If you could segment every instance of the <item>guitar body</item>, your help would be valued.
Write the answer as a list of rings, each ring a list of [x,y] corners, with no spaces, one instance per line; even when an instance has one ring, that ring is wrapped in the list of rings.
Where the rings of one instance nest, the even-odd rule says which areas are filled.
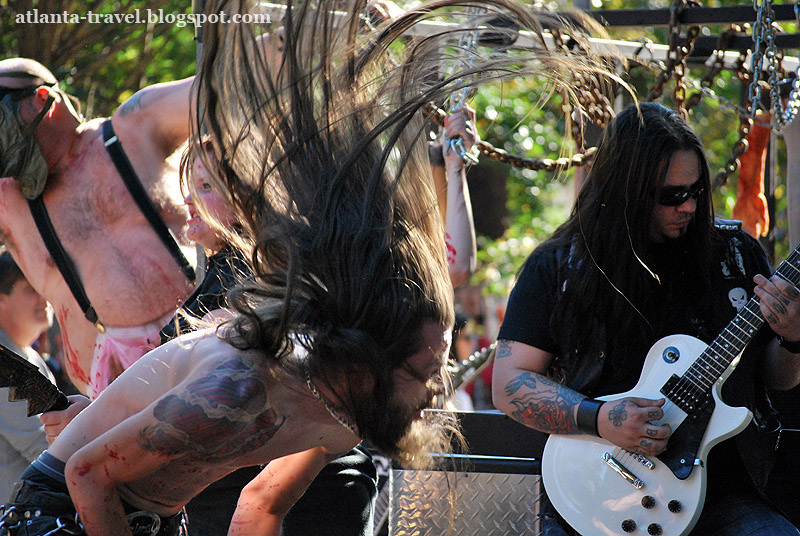
[[[741,432],[753,417],[748,408],[732,408],[720,400],[721,385],[735,367],[730,366],[711,389],[712,401],[702,416],[691,418],[668,398],[663,408],[666,415],[657,424],[669,423],[673,431],[666,452],[656,457],[641,459],[603,439],[587,435],[551,435],[546,444],[542,461],[542,477],[547,495],[560,515],[583,536],[638,534],[659,534],[673,536],[688,534],[700,516],[706,492],[706,462],[708,453],[714,445]],[[703,341],[684,335],[671,335],[656,342],[648,353],[639,381],[633,389],[624,393],[599,398],[603,400],[614,400],[626,397],[663,398],[660,389],[674,375],[682,376],[707,346]]]

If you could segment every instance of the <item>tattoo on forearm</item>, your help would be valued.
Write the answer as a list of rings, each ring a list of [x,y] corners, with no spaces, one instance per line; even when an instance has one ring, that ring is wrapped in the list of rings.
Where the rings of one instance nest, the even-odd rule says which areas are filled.
[[[612,424],[617,427],[621,426],[623,421],[627,420],[627,412],[625,408],[627,401],[623,400],[620,403],[613,407],[609,413],[608,417]]]
[[[495,360],[500,360],[511,355],[511,341],[502,339],[497,341]]]
[[[566,389],[555,383],[540,376],[538,380],[540,390],[536,393],[526,393],[509,401],[516,409],[511,413],[511,417],[520,422],[543,432],[565,434],[578,433],[574,415],[574,410],[583,398],[580,394]],[[541,388],[550,386],[552,390],[542,392]]]
[[[505,393],[510,396],[518,391],[523,386],[531,389],[535,389],[537,385],[537,376],[530,372],[525,372],[508,382],[504,389]]]
[[[159,401],[154,410],[154,416],[159,423],[142,429],[138,443],[147,450],[168,455],[176,455],[181,453],[201,455],[208,461],[221,461],[245,454],[262,447],[272,438],[286,420],[284,416],[279,422],[276,412],[270,407],[267,390],[254,371],[237,358],[220,365],[207,376],[189,384],[185,390],[177,395],[170,395]]]
[[[141,92],[137,92],[120,106],[118,110],[120,116],[124,116],[137,110],[142,108],[141,99]]]

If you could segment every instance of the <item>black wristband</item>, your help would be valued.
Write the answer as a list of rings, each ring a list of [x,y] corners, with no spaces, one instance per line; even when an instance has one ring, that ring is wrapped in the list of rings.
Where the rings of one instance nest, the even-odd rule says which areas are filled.
[[[782,337],[778,337],[780,346],[787,350],[791,353],[800,354],[800,341],[787,341]]]
[[[585,399],[580,402],[577,410],[576,419],[577,428],[582,433],[600,437],[598,430],[598,416],[600,408],[605,402],[591,399]]]

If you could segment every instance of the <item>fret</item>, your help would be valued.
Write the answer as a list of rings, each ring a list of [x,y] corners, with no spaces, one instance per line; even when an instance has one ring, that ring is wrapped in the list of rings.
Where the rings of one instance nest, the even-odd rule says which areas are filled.
[[[796,284],[800,278],[800,268],[796,267],[791,264],[783,263],[779,268],[777,272],[778,273],[785,278],[789,279],[789,281]],[[785,266],[789,266],[787,267],[791,268],[798,274],[797,279],[791,279],[791,276],[782,273],[780,269],[784,267]]]
[[[700,366],[705,370],[712,370],[716,373],[720,375],[723,373],[726,367],[718,362],[718,360],[714,359],[713,356],[710,356],[705,353],[701,355],[701,356],[696,363]]]
[[[737,342],[743,346],[749,342],[749,338],[746,337],[747,333],[743,330],[734,324],[731,324],[723,330],[726,331],[735,338]],[[732,328],[737,328],[740,333],[740,335],[738,335],[734,332]],[[743,339],[741,335],[745,335]]]
[[[750,326],[751,329],[747,330],[748,334],[753,335],[760,327],[760,325],[757,325],[750,322],[744,318],[742,316],[741,320]]]
[[[712,349],[718,354],[726,360],[726,366],[730,364],[735,358],[739,351],[733,352],[721,345],[718,340],[713,341],[710,347]]]
[[[716,374],[709,374],[705,373],[702,369],[695,368],[695,370],[691,371],[692,375],[688,376],[687,380],[691,381],[694,387],[704,391],[714,383]]]
[[[683,379],[686,381],[679,384],[685,386],[687,389],[691,387],[691,388],[702,390],[706,389],[706,386],[702,382],[696,383],[697,379],[692,377],[690,373],[691,369],[684,374]],[[700,380],[702,380],[702,376],[700,376]]]
[[[731,340],[724,335],[731,332],[726,327],[723,331],[717,338],[718,341],[726,341],[723,345],[726,349],[732,347],[737,350],[740,345],[742,341],[734,337],[735,340]]]

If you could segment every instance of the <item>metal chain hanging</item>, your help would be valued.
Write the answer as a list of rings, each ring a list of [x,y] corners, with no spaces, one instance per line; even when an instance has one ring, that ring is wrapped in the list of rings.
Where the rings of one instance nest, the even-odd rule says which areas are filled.
[[[568,170],[573,167],[586,165],[593,159],[597,148],[590,148],[581,154],[553,159],[532,159],[510,154],[504,150],[495,147],[491,144],[483,140],[479,140],[474,146],[479,153],[499,162],[523,169],[552,172]],[[599,125],[606,124],[613,116],[613,108],[608,100],[602,92],[597,80],[592,77],[584,78],[580,79],[582,83],[578,92],[580,104],[586,109],[591,111],[592,120]],[[448,115],[445,111],[430,103],[424,112],[432,118],[433,123],[440,127],[444,126],[444,118]],[[456,109],[463,104],[467,97],[471,88],[467,86],[450,96],[449,107],[451,111]],[[463,36],[459,46],[468,54],[477,43],[479,37],[476,30]],[[557,47],[569,52],[569,49],[564,45],[562,34],[557,30],[553,30],[553,37]],[[476,162],[470,154],[464,152],[461,145],[460,154],[469,161]],[[453,140],[454,146],[458,151],[458,140]]]
[[[777,86],[773,91],[772,106],[772,115],[781,129],[789,125],[794,119],[800,109],[800,72],[795,72],[796,76],[792,82],[792,87],[785,110],[781,110],[781,100]],[[800,0],[797,0],[794,5],[795,21],[798,29],[800,27]],[[800,62],[800,53],[798,56],[798,62]],[[782,67],[782,61],[777,62]]]
[[[532,159],[510,154],[504,150],[494,147],[491,143],[481,140],[475,144],[480,153],[499,162],[523,169],[535,171],[563,171],[578,166],[582,166],[588,163],[593,159],[597,148],[590,148],[582,154],[576,154],[572,156],[553,159]],[[437,126],[443,126],[447,113],[430,102],[424,111]]]
[[[677,110],[684,120],[688,120],[688,111],[685,106],[686,92],[684,80],[686,73],[686,57],[691,54],[695,41],[699,35],[700,31],[700,26],[693,25],[689,29],[684,43],[677,49],[673,73],[675,81],[675,87],[673,93],[673,97]]]
[[[740,56],[736,71],[741,83],[749,83],[747,109],[740,114],[739,140],[734,144],[731,156],[716,176],[714,182],[715,187],[724,184],[730,175],[736,172],[740,164],[740,158],[748,149],[749,145],[746,138],[750,131],[762,98],[761,74],[763,60],[766,55],[769,77],[770,103],[773,129],[779,132],[793,120],[798,108],[798,82],[796,78],[787,108],[783,109],[780,100],[779,85],[779,76],[781,72],[780,59],[775,42],[777,30],[774,23],[774,13],[769,0],[764,0],[760,5],[758,0],[754,0],[754,8],[756,12],[756,20],[753,26],[753,50],[751,58],[751,68],[749,72],[745,69],[743,56]],[[800,23],[800,7],[795,3],[795,15]]]
[[[759,0],[754,0],[753,6],[756,13],[756,21],[753,27],[753,34],[754,48],[751,63],[751,69],[755,83],[751,82],[749,95],[751,104],[751,117],[755,118],[755,113],[761,101],[762,93],[761,86],[757,83],[760,78],[763,60],[766,56],[766,66],[770,91],[770,108],[774,129],[779,132],[791,123],[800,108],[800,81],[796,77],[785,109],[782,105],[779,88],[781,69],[781,57],[777,50],[775,42],[778,29],[775,23],[771,0],[764,0],[759,5]],[[796,2],[794,8],[796,20],[800,26],[800,3]]]
[[[479,37],[477,26],[477,20],[480,15],[486,13],[486,8],[474,6],[469,6],[466,12],[472,20],[475,27],[471,31],[462,33],[459,43],[459,48],[462,54],[466,56],[467,69],[473,68],[474,60],[474,51],[477,47]],[[472,151],[466,151],[462,140],[459,136],[458,138],[453,138],[448,141],[451,150],[455,150],[461,157],[465,164],[475,164],[479,161],[475,153],[479,150],[475,146]],[[467,84],[459,90],[451,94],[449,100],[449,112],[454,112],[464,105],[467,98],[472,89],[471,85]],[[457,85],[463,83],[463,79],[460,78],[455,81]]]
[[[594,76],[576,72],[573,76],[573,88],[581,110],[597,127],[605,127],[615,115],[614,109],[603,89],[601,82]],[[584,151],[582,126],[580,118],[571,122],[572,137],[579,149]],[[557,29],[551,29],[555,48],[563,50],[567,53],[571,53],[569,47],[565,44],[561,31]],[[571,43],[576,43],[579,51],[585,53],[589,52],[583,44],[573,39]],[[565,105],[565,115],[570,113],[570,106]]]
[[[729,49],[730,44],[737,33],[742,33],[750,29],[749,24],[742,25],[732,24],[720,34],[714,53],[715,60],[704,77],[700,81],[699,88],[695,87],[696,91],[686,99],[685,106],[686,110],[690,110],[700,103],[704,95],[713,94],[712,88],[714,80],[718,74],[724,70],[725,66],[725,51]]]
[[[699,6],[699,2],[695,0],[674,0],[670,10],[669,37],[667,59],[653,86],[644,101],[653,101],[662,95],[664,86],[670,78],[675,77],[676,85],[673,95],[679,112],[685,120],[688,114],[684,106],[685,96],[685,87],[683,82],[686,68],[685,59],[691,53],[694,43],[700,32],[699,26],[693,25],[688,30],[685,42],[679,47],[678,43],[681,29],[680,16],[683,10],[690,5]]]
[[[736,172],[740,164],[740,157],[749,149],[749,144],[746,138],[749,134],[753,124],[752,99],[749,107],[745,107],[740,113],[739,137],[732,149],[732,153],[721,170],[716,175],[712,186],[715,188],[725,183],[730,175]],[[753,92],[760,93],[759,81],[755,73],[748,71],[745,64],[746,52],[743,52],[738,59],[735,70],[738,78],[743,85],[749,83],[749,92],[752,98]]]

